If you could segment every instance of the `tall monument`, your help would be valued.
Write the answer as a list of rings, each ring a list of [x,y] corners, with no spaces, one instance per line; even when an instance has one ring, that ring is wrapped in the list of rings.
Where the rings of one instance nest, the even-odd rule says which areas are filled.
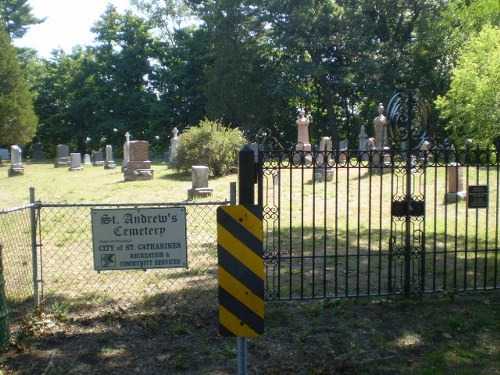
[[[309,132],[310,116],[306,116],[305,108],[300,108],[299,113],[299,117],[296,122],[298,134],[296,149],[298,151],[311,151],[311,146],[309,136]]]
[[[387,138],[387,119],[384,114],[384,107],[382,103],[379,103],[378,107],[378,111],[379,115],[373,120],[375,131],[375,145],[376,149],[383,149],[385,142]]]

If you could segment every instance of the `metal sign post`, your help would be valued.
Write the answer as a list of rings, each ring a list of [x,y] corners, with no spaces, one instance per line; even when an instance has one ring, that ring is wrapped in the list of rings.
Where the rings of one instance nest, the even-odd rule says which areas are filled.
[[[246,145],[239,153],[239,205],[233,206],[220,206],[217,211],[217,236],[219,296],[219,333],[223,336],[237,336],[237,355],[238,375],[247,375],[247,337],[255,337],[261,335],[264,330],[264,273],[263,250],[263,230],[262,207],[254,204],[255,163],[253,150]]]

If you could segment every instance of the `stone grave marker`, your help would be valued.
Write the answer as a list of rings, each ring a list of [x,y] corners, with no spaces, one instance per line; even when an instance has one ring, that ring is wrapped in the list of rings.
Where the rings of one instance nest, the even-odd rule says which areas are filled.
[[[116,168],[116,165],[113,159],[113,156],[112,145],[106,145],[105,153],[106,161],[105,159],[104,169],[112,169]]]
[[[11,177],[15,176],[24,175],[24,168],[22,164],[22,153],[20,147],[16,145],[12,145],[14,146],[11,146],[11,164],[8,172],[8,176]]]
[[[41,144],[37,143],[38,144],[34,144],[34,148],[32,158],[35,161],[40,161],[45,159],[44,153]]]
[[[83,169],[82,165],[81,164],[81,154],[79,153],[71,153],[70,156],[70,167],[67,169],[70,171],[78,171]]]
[[[188,200],[191,200],[196,197],[204,197],[211,196],[214,190],[208,187],[208,178],[209,170],[208,166],[192,166],[192,187],[188,191]]]
[[[177,155],[177,150],[180,143],[180,141],[178,137],[178,130],[175,126],[172,131],[173,135],[173,137],[170,142],[170,153],[169,162],[172,163],[175,159]]]
[[[70,165],[70,157],[69,146],[64,144],[58,144],[56,148],[56,156],[54,165],[56,169],[57,168],[66,167]]]
[[[127,167],[123,171],[125,181],[133,181],[152,180],[154,177],[154,171],[151,167],[151,162],[149,159],[149,143],[146,141],[128,141],[128,158]]]
[[[92,153],[92,165],[95,166],[102,166],[105,164],[104,159],[103,152],[101,151],[97,151],[93,150]]]
[[[464,189],[463,177],[462,172],[462,166],[458,163],[451,163],[447,165],[448,183],[448,187],[447,192],[445,195],[445,203],[454,203],[460,200],[464,200],[466,197],[466,192]]]
[[[85,154],[84,156],[84,160],[83,164],[86,165],[92,165],[91,158],[92,157],[88,154]]]

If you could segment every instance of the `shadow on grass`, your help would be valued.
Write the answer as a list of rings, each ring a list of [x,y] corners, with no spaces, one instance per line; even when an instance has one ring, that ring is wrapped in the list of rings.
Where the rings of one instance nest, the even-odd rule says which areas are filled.
[[[266,303],[266,326],[264,335],[248,339],[248,365],[251,374],[327,374],[458,373],[491,374],[498,370],[497,355],[500,349],[498,330],[499,299],[498,293],[491,292],[457,297],[453,300],[441,297],[433,297],[420,300],[379,300],[369,299]],[[74,373],[99,374],[133,373],[142,374],[230,374],[236,372],[237,360],[236,341],[234,337],[221,337],[218,333],[217,290],[196,290],[188,288],[174,294],[162,293],[144,298],[140,303],[125,308],[97,305],[87,305],[77,299],[64,301],[74,307],[64,320],[52,314],[33,322],[31,334],[16,338],[18,347],[9,347],[3,354],[2,369],[19,374],[49,373],[53,374]]]

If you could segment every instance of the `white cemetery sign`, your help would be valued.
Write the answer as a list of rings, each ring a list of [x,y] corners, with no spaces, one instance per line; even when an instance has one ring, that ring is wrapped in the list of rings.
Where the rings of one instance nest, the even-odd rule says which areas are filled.
[[[167,208],[123,209],[93,209],[91,214],[94,261],[94,267],[95,271],[110,270],[172,268],[187,267],[186,209],[182,207],[171,207]]]

